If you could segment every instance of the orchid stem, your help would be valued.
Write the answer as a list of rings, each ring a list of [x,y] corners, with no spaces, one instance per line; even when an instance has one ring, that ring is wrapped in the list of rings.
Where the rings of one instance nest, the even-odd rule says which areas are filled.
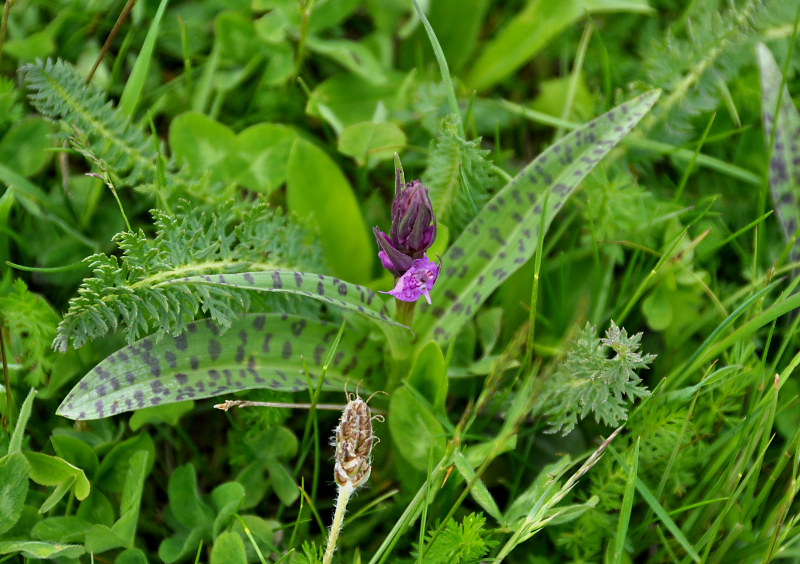
[[[409,302],[397,299],[396,300],[396,318],[398,322],[410,327],[412,323],[413,319],[416,302]]]

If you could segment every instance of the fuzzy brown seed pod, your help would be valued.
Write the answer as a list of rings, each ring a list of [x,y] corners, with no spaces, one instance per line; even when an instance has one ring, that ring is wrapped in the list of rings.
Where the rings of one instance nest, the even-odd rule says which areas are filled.
[[[354,489],[359,487],[367,481],[371,472],[371,454],[374,437],[372,426],[372,416],[367,401],[362,400],[357,394],[347,394],[348,401],[335,432],[336,438],[336,448],[334,476],[338,485],[343,487],[348,484]]]

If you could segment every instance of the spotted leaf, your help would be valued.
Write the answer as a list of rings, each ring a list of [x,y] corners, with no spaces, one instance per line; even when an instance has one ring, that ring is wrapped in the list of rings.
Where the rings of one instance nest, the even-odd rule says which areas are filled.
[[[786,240],[790,240],[800,224],[800,114],[784,84],[779,109],[777,107],[782,81],[782,74],[772,54],[764,44],[758,44],[756,51],[761,75],[762,97],[762,109],[765,139],[768,147],[774,130],[774,138],[769,167],[769,182],[776,215]],[[799,242],[795,246],[792,256],[800,255]]]
[[[203,275],[170,280],[161,284],[203,284],[220,285],[261,291],[290,293],[321,301],[333,306],[358,313],[376,322],[386,335],[394,351],[401,349],[411,336],[409,328],[391,319],[382,299],[371,290],[362,286],[342,281],[336,278],[304,272],[275,270],[219,275]]]
[[[339,329],[338,325],[286,314],[250,314],[239,317],[228,331],[221,333],[218,326],[209,320],[190,323],[185,333],[156,342],[152,337],[144,338],[114,353],[101,362],[76,385],[56,412],[69,419],[97,419],[136,409],[172,403],[189,399],[200,399],[251,388],[267,388],[286,391],[295,391],[307,388],[303,362],[314,380],[318,375],[327,352]],[[326,374],[326,384],[339,387],[348,378],[353,381],[368,380],[380,371],[383,355],[377,346],[365,336],[346,330]]]
[[[432,338],[441,344],[451,339],[501,283],[533,256],[537,245],[539,225],[544,224],[545,230],[580,182],[594,167],[636,124],[650,110],[661,91],[651,91],[617,107],[567,135],[536,158],[489,201],[449,248],[442,258],[443,269],[431,293],[432,307],[424,304],[414,326],[419,342],[423,344]]]

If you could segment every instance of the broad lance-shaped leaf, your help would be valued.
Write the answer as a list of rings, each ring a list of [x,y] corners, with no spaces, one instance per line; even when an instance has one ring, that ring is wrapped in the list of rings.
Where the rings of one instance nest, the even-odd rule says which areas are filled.
[[[336,278],[306,272],[273,270],[230,274],[193,276],[168,281],[160,284],[210,284],[262,291],[292,293],[327,303],[333,306],[356,312],[376,322],[386,335],[394,353],[397,354],[410,339],[411,333],[409,328],[391,319],[382,299],[371,290],[362,286],[342,281]]]
[[[782,81],[782,74],[772,54],[766,46],[760,43],[756,50],[761,74],[763,122],[767,146],[769,145],[774,126],[774,142],[770,156],[769,177],[771,193],[777,218],[787,242],[792,238],[800,222],[800,114],[784,84],[779,109],[777,107]],[[800,242],[797,242],[791,256],[800,255]]]
[[[661,91],[651,91],[617,107],[567,135],[541,154],[494,196],[471,222],[442,257],[443,270],[431,293],[432,306],[424,304],[414,326],[420,345],[432,338],[441,345],[451,339],[499,285],[533,256],[537,245],[539,227],[543,223],[546,230],[554,217],[581,181],[594,167],[639,121],[650,110]],[[542,217],[545,200],[547,206],[543,222]]]
[[[157,342],[150,336],[114,353],[101,362],[74,387],[58,409],[58,414],[71,419],[97,419],[136,409],[191,399],[199,399],[251,388],[267,388],[286,391],[296,391],[307,388],[302,361],[315,381],[327,353],[339,330],[339,325],[302,317],[283,314],[247,314],[237,319],[229,330],[221,334],[218,326],[208,319],[188,324],[186,333]],[[383,356],[377,345],[366,336],[352,331],[345,331],[326,375],[326,385],[341,386],[347,379],[367,381],[381,369]]]

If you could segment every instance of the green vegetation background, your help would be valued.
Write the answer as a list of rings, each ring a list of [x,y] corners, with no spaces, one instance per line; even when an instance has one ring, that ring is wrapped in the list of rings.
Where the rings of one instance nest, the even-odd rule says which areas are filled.
[[[192,325],[208,343],[222,325],[223,358],[234,357],[238,323],[261,311],[341,323],[342,313],[317,302],[229,287],[166,288],[169,277],[279,269],[319,273],[377,290],[389,290],[393,279],[380,269],[371,226],[388,231],[397,152],[407,179],[419,178],[429,187],[441,230],[434,251],[442,254],[501,188],[536,156],[582,124],[653,88],[663,92],[651,111],[583,181],[540,241],[538,251],[476,309],[456,336],[365,377],[365,365],[403,355],[400,337],[375,333],[359,316],[348,316],[338,351],[359,359],[364,390],[391,388],[392,400],[377,395],[372,406],[385,412],[369,485],[353,498],[335,559],[340,562],[729,562],[800,561],[800,386],[793,371],[798,362],[797,231],[800,224],[800,130],[796,0],[561,0],[433,0],[422,5],[453,79],[450,86],[414,5],[405,0],[196,0],[139,0],[116,29],[126,1],[20,0],[5,3],[0,71],[0,303],[4,381],[0,389],[0,553],[13,562],[44,558],[62,562],[316,562],[336,496],[328,436],[338,417],[335,411],[288,409],[216,411],[213,399],[190,400],[77,423],[55,414],[71,389],[102,360],[139,338],[181,335],[194,319],[212,318],[215,325]],[[309,393],[261,389],[240,393],[245,399],[308,403]],[[332,368],[331,387],[311,401],[342,403],[342,369]],[[314,326],[306,336],[331,351],[327,331]],[[619,424],[623,427],[600,456],[592,455]]]

